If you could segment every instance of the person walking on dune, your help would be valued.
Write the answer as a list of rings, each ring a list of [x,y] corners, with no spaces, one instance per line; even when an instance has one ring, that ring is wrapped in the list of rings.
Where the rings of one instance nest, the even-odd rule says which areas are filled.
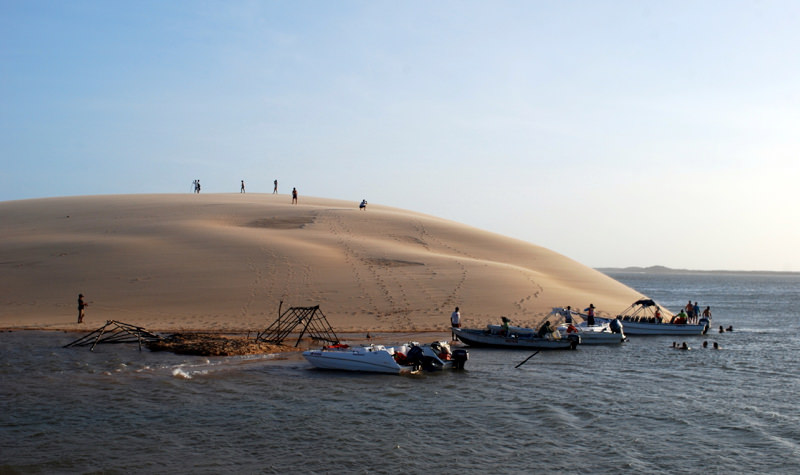
[[[297,204],[298,200],[298,193],[296,189],[297,188],[293,188],[292,193],[292,204]]]
[[[278,179],[274,180],[274,187],[273,194],[278,194]]]
[[[77,323],[81,324],[83,321],[85,314],[85,307],[89,305],[84,301],[84,295],[81,293],[79,293],[78,298],[78,319]]]
[[[243,180],[241,180],[241,184],[240,193],[245,193],[245,184]]]

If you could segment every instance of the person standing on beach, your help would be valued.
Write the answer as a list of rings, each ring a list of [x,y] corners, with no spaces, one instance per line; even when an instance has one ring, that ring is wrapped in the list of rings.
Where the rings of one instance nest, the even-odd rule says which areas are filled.
[[[292,193],[292,204],[297,204],[298,198],[298,193],[296,189],[297,188],[293,188]]]
[[[278,179],[274,180],[274,187],[273,194],[277,194],[278,192]]]
[[[460,314],[459,307],[455,307],[454,311],[451,315],[451,327],[452,340],[457,341],[458,339],[456,333],[452,329],[461,327],[461,318]]]
[[[245,193],[245,184],[243,180],[241,180],[241,184],[240,193]]]
[[[77,323],[81,324],[83,321],[85,314],[85,307],[89,305],[84,301],[84,295],[81,293],[79,293],[78,298],[78,319]]]

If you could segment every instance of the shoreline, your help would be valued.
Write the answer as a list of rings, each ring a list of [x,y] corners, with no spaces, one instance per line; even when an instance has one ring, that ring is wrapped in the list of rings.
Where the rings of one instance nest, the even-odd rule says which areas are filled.
[[[398,331],[362,332],[356,331],[336,332],[340,342],[359,344],[373,343],[378,344],[402,343],[410,341],[417,341],[424,343],[435,341],[450,341],[451,331],[431,330],[396,330]],[[203,329],[195,330],[184,329],[180,330],[145,329],[151,332],[165,336],[180,334],[190,334],[209,335],[219,337],[250,338],[254,338],[258,331],[239,331],[207,330]],[[89,334],[100,328],[72,329],[31,327],[29,328],[9,327],[0,328],[0,333],[27,332],[42,332],[76,334]],[[297,340],[298,334],[293,332],[284,340],[293,342]],[[306,335],[302,337],[301,342],[319,343]]]

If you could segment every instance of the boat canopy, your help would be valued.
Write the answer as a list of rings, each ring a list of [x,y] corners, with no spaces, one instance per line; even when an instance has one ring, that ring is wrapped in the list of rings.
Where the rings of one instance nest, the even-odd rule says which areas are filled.
[[[652,299],[639,299],[617,315],[624,319],[627,317],[633,320],[639,320],[643,318],[651,318],[655,316],[656,310],[660,311],[662,319],[667,322],[675,315],[672,312],[663,307]]]

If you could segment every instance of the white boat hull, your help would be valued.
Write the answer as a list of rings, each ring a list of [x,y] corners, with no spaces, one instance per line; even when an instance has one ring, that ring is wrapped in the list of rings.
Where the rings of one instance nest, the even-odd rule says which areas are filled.
[[[414,367],[408,366],[401,366],[394,360],[392,356],[385,352],[380,352],[374,355],[369,355],[362,352],[338,350],[333,351],[321,350],[310,350],[303,353],[303,356],[315,367],[322,369],[340,370],[347,371],[399,374],[412,371]]]
[[[706,324],[681,324],[659,323],[652,323],[629,321],[625,320],[623,323],[625,333],[629,335],[662,335],[683,336],[702,335],[706,330]],[[598,321],[603,320],[598,318]]]
[[[420,348],[426,364],[399,364],[395,356],[398,349],[381,345],[372,345],[341,349],[332,349],[310,350],[303,352],[303,355],[315,368],[344,371],[396,374],[412,373],[424,369],[428,370],[449,369],[457,366],[458,358],[442,360],[429,345],[414,345]],[[467,356],[465,350],[457,350],[453,353],[461,353],[464,359],[459,362],[462,369]],[[404,350],[408,351],[410,347],[405,345]]]

